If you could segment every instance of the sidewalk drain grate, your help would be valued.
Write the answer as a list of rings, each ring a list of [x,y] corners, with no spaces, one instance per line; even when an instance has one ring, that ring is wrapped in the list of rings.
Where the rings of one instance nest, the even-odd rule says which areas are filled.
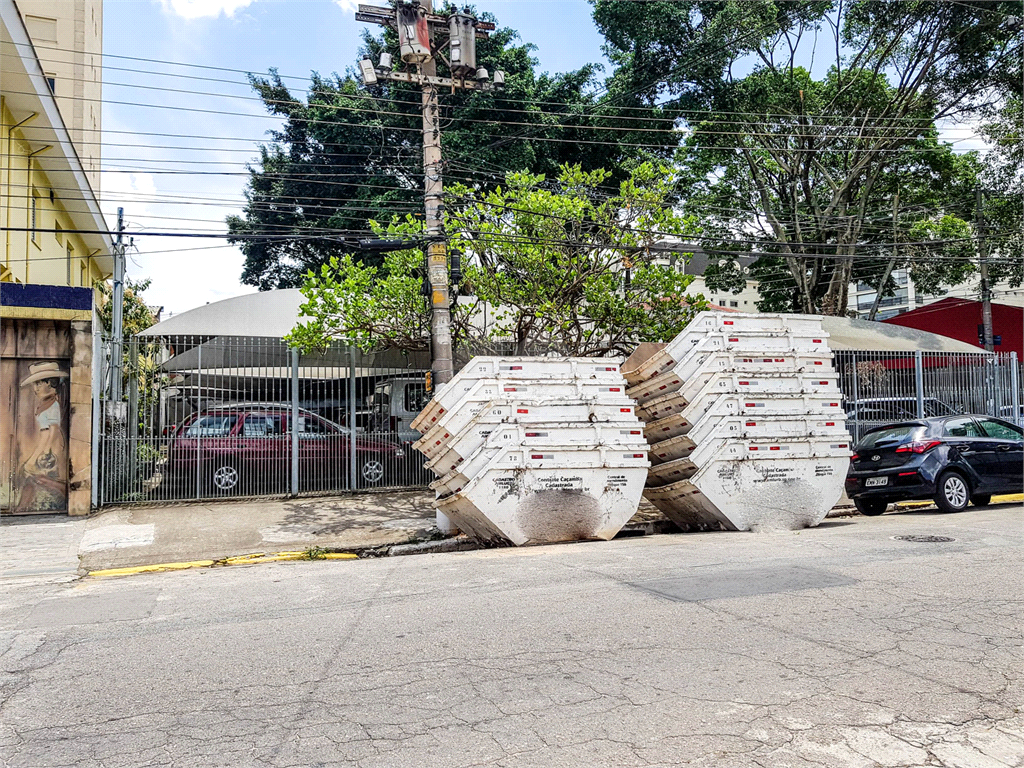
[[[896,540],[919,543],[939,543],[956,541],[954,539],[949,537],[932,535],[903,535],[892,537]]]

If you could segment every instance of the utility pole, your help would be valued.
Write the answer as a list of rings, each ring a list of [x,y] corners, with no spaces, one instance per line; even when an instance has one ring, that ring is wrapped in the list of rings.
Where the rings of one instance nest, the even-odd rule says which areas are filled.
[[[120,403],[122,396],[123,338],[123,316],[125,265],[125,250],[123,238],[124,225],[123,214],[123,207],[119,207],[117,215],[117,236],[113,252],[114,268],[112,299],[112,320],[111,399],[115,403]]]
[[[893,245],[891,258],[888,262],[867,319],[870,321],[874,320],[879,309],[882,296],[882,291],[887,283],[898,257],[898,216],[899,192],[898,188],[894,195],[893,202],[893,211],[892,215],[893,225]]]
[[[454,374],[451,329],[451,298],[449,267],[444,221],[441,134],[439,122],[438,87],[484,91],[501,89],[504,84],[504,74],[497,70],[491,83],[486,68],[476,66],[475,40],[494,28],[493,24],[478,21],[467,13],[456,12],[447,17],[433,14],[432,0],[398,0],[394,9],[359,4],[355,20],[398,28],[402,62],[416,68],[416,72],[391,71],[392,55],[383,53],[378,68],[369,60],[363,60],[360,65],[365,86],[374,84],[380,79],[419,84],[421,88],[422,112],[426,253],[431,312],[432,383],[436,386],[450,381]],[[441,27],[448,31],[448,41],[442,46],[433,46],[433,31]],[[455,77],[437,77],[437,58],[443,59]],[[441,47],[447,47],[448,57],[441,53]]]
[[[983,193],[981,188],[976,188],[976,234],[979,252],[979,265],[983,323],[983,339],[985,351],[994,352],[994,344],[990,287],[988,272],[988,251],[983,208]]]

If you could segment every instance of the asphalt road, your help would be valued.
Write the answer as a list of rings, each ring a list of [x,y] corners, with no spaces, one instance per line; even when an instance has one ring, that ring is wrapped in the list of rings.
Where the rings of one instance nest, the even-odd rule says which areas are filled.
[[[829,521],[818,529],[776,534],[684,534],[571,545],[355,561],[288,563],[79,581],[68,584],[18,583],[0,591],[0,761],[6,766],[108,768],[123,766],[554,766],[848,767],[923,766],[986,768],[1024,765],[1024,619],[1024,508],[1004,506],[945,516],[931,512]],[[940,535],[953,541],[915,542],[894,539],[907,534]]]

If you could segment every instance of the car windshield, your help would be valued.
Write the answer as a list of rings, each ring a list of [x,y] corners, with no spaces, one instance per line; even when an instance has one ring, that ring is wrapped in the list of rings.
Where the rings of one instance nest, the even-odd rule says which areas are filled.
[[[862,450],[891,445],[896,445],[911,441],[923,431],[924,427],[919,424],[902,424],[878,430],[865,435],[858,446],[858,450]]]

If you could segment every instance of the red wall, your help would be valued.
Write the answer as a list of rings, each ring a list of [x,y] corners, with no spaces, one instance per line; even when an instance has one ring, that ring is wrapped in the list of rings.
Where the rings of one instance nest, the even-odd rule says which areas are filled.
[[[884,322],[934,333],[961,341],[983,349],[983,344],[979,343],[978,326],[982,324],[982,302],[953,298],[948,298],[940,301],[891,318]],[[994,347],[995,351],[1002,353],[1016,352],[1019,358],[1024,358],[1024,308],[992,303],[993,336],[1002,336],[1002,343]]]

